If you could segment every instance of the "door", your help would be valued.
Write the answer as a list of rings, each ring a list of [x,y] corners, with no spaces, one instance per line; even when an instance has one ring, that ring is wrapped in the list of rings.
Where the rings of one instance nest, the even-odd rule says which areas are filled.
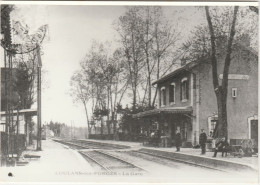
[[[258,143],[258,120],[251,120],[251,139],[255,139],[256,143]]]

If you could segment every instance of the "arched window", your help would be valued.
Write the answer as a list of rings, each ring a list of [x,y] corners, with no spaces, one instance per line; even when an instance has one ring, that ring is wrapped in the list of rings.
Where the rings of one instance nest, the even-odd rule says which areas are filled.
[[[182,102],[186,102],[188,100],[189,96],[189,87],[188,80],[187,78],[183,78],[181,81],[181,86],[180,91],[181,89],[180,98]]]
[[[169,100],[170,104],[174,104],[175,102],[175,83],[171,83],[169,86]]]
[[[160,93],[160,102],[161,106],[165,106],[166,104],[166,94],[165,87],[162,87]]]

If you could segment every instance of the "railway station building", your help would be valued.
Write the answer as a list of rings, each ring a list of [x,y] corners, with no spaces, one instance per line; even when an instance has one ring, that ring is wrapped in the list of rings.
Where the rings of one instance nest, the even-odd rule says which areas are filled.
[[[152,129],[158,129],[165,134],[169,143],[174,145],[174,141],[176,130],[180,131],[183,143],[183,146],[190,147],[199,143],[199,138],[200,130],[203,128],[208,135],[213,132],[218,120],[217,111],[217,102],[213,86],[211,61],[205,58],[199,60],[188,62],[182,61],[181,67],[156,81],[152,84],[157,86],[157,90],[159,93],[157,107],[156,109],[138,113],[132,117],[137,118],[142,133],[144,131],[149,133]],[[237,140],[242,139],[253,139],[258,140],[258,54],[249,46],[249,42],[241,44],[235,44],[232,56],[228,79],[229,79],[227,102],[228,128],[228,133],[229,139]],[[218,57],[218,76],[220,82],[223,76],[222,72],[224,66],[225,50],[222,55],[221,52]]]

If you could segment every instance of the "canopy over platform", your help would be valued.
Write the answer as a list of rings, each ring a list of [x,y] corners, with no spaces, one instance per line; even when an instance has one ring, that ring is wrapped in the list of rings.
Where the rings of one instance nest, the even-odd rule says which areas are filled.
[[[163,108],[155,109],[151,110],[138,113],[133,115],[133,118],[139,118],[148,116],[155,115],[162,113],[179,114],[192,114],[192,110],[193,111],[191,106],[187,107],[173,107]]]

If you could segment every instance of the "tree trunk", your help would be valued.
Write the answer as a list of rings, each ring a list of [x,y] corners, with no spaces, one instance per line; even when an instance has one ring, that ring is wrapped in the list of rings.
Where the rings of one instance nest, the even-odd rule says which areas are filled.
[[[148,105],[150,109],[151,106],[151,73],[149,55],[149,41],[150,43],[149,38],[149,13],[150,15],[149,11],[149,7],[147,10],[148,18],[146,22],[146,37],[145,48],[146,62],[147,66],[148,78]]]
[[[216,132],[214,133],[214,137],[217,138],[217,137],[220,138],[226,137],[224,138],[228,139],[228,134],[227,117],[227,108],[225,99],[222,94],[222,92],[216,95],[217,97],[218,113],[218,122],[216,126]]]
[[[151,93],[152,89],[151,84],[151,75],[149,72],[148,77],[148,103],[149,109],[151,106]]]
[[[103,117],[101,117],[101,130],[100,133],[101,131],[101,136],[103,136]]]
[[[216,51],[216,47],[215,43],[216,39],[215,36],[214,29],[209,11],[209,7],[205,7],[207,22],[208,22],[209,30],[211,38],[211,46],[212,52],[211,56],[212,70],[212,74],[214,90],[216,95],[218,108],[218,122],[217,129],[214,135],[216,137],[224,137],[228,140],[228,132],[227,111],[227,101],[228,83],[228,79],[229,69],[231,61],[232,45],[235,33],[235,27],[238,9],[238,5],[234,7],[234,13],[231,28],[230,35],[228,41],[227,47],[227,51],[224,64],[223,75],[222,86],[220,86],[218,80]]]
[[[133,112],[135,112],[136,108],[136,99],[137,97],[136,96],[137,92],[135,87],[134,86],[133,93]]]
[[[155,105],[157,94],[158,92],[158,88],[156,88],[155,94],[153,100],[152,106],[154,107]]]
[[[89,136],[91,133],[89,120],[88,115],[87,107],[86,106],[86,102],[83,102],[84,107],[86,115],[88,128],[88,139],[89,137]]]
[[[111,96],[110,91],[110,87],[109,83],[111,82],[108,82],[107,93],[107,107],[108,111],[110,107],[110,103],[112,104],[112,101],[110,102],[110,96]],[[107,115],[107,126],[108,134],[110,134],[110,121],[109,112]]]

